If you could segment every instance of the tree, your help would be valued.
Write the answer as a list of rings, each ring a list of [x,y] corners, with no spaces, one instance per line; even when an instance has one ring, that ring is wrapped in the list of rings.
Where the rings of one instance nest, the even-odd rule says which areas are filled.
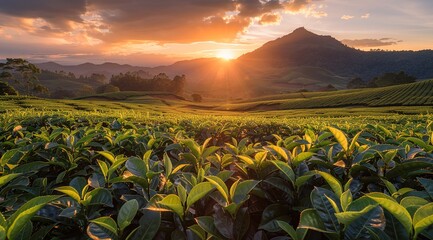
[[[100,87],[96,88],[96,93],[100,94],[103,93],[119,92],[120,91],[119,87],[115,86],[111,84],[105,84],[107,85],[98,86]]]
[[[13,79],[16,84],[22,87],[26,90],[26,94],[30,95],[34,92],[44,92],[48,90],[48,89],[40,84],[38,79],[37,74],[41,73],[41,70],[33,64],[30,63],[26,60],[18,58],[16,59],[8,58],[6,63],[0,63],[0,79]]]
[[[382,87],[396,85],[402,84],[413,83],[416,81],[416,78],[407,74],[403,71],[401,71],[397,73],[386,73],[380,76],[376,77],[369,81],[368,86],[373,87]]]
[[[171,92],[175,93],[176,94],[182,95],[184,92],[184,90],[186,82],[186,76],[184,75],[180,76],[176,75],[172,81],[171,84]]]
[[[154,91],[171,92],[177,94],[182,94],[186,83],[186,79],[185,75],[175,77],[172,81],[167,74],[163,73],[156,75],[152,78],[144,78],[137,72],[128,72],[126,73],[121,73],[118,75],[114,75],[111,77],[110,84],[116,86],[122,91]]]
[[[197,93],[191,95],[191,96],[194,102],[202,102],[202,96],[199,94],[195,94]]]
[[[324,89],[323,87],[323,91],[337,91],[338,89],[334,86],[332,84],[328,84]]]
[[[5,82],[1,82],[0,80],[0,95],[18,95],[18,92],[11,86],[7,83]]]
[[[73,92],[69,90],[59,89],[53,92],[50,97],[53,98],[58,99],[62,99],[73,98],[77,97],[76,93]]]
[[[351,80],[347,83],[347,88],[350,89],[354,89],[363,88],[367,87],[367,83],[360,78],[358,77],[356,78],[355,78]]]
[[[94,82],[96,82],[100,84],[105,84],[107,79],[105,75],[104,74],[92,73],[90,77],[89,78]]]
[[[87,85],[83,85],[78,91],[78,95],[80,96],[91,95],[95,93],[95,91],[91,86]]]

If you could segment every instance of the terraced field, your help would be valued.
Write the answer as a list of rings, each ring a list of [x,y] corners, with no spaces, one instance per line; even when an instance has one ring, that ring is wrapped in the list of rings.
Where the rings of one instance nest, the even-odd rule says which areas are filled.
[[[155,94],[128,92],[95,96],[80,100],[51,100],[28,97],[0,97],[0,239],[198,239],[296,239],[433,239],[433,120],[430,103],[432,80],[408,85],[384,88],[320,93],[300,93],[229,104],[219,102],[195,103],[172,96],[167,99],[163,93]],[[313,109],[300,109],[308,105]],[[357,107],[361,105],[381,107]]]
[[[433,106],[433,80],[427,80],[410,84],[400,85],[381,88],[337,91],[329,92],[297,93],[273,96],[255,99],[231,104],[224,107],[234,111],[238,110],[253,110],[260,107],[267,106],[267,109],[275,109],[279,110],[290,109],[324,108],[353,106],[368,107],[401,106]]]

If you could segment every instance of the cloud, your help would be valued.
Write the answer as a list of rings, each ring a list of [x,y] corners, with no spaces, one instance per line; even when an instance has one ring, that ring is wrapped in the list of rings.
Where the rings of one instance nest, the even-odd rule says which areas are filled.
[[[13,0],[0,0],[0,19],[7,17],[5,21],[1,21],[0,25],[7,26],[14,26],[35,34],[61,38],[69,42],[82,41],[86,43],[97,44],[101,42],[110,43],[116,43],[128,41],[170,43],[188,43],[202,41],[230,42],[235,39],[254,23],[254,19],[261,18],[261,24],[265,23],[278,22],[277,12],[301,12],[320,0],[181,0],[165,0],[161,1],[149,0],[127,0],[123,1],[115,0]],[[310,9],[309,14],[318,15]],[[319,15],[323,15],[323,11]]]
[[[30,0],[16,0],[12,1],[8,0],[0,0],[0,13],[15,17],[39,19],[44,19],[48,23],[55,28],[65,30],[71,30],[69,22],[82,22],[80,15],[86,11],[86,0],[40,0],[36,1]]]
[[[354,16],[348,15],[344,15],[340,18],[343,20],[349,20],[354,18]]]
[[[366,19],[370,18],[370,13],[367,13],[361,16],[362,19]]]
[[[262,15],[258,23],[261,25],[274,25],[280,23],[281,19],[281,16],[279,14],[273,13],[270,13]]]
[[[323,10],[324,6],[325,5],[319,5],[313,4],[305,8],[300,11],[302,13],[307,17],[320,18],[326,17],[329,15]]]
[[[298,12],[303,10],[309,6],[307,5],[313,4],[311,3],[316,2],[319,0],[290,0],[292,1],[287,1],[283,3],[284,6],[287,11],[292,12]]]
[[[351,47],[358,47],[362,48],[369,47],[381,47],[395,45],[403,41],[399,40],[397,40],[389,38],[382,38],[380,39],[356,39],[352,40],[346,39],[341,41],[342,43],[347,45]]]

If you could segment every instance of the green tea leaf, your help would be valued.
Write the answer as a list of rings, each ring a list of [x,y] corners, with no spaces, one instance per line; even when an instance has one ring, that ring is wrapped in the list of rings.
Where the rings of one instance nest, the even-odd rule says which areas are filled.
[[[294,166],[298,166],[301,163],[311,158],[314,154],[315,153],[309,152],[303,152],[299,154],[292,160],[292,162]]]
[[[108,151],[98,151],[98,154],[102,155],[104,157],[108,160],[113,164],[115,162],[115,158],[114,154]]]
[[[273,150],[279,155],[287,162],[289,161],[289,158],[285,150],[282,148],[278,146],[272,145],[268,145],[267,147]]]
[[[402,223],[405,229],[408,233],[411,233],[412,227],[412,220],[411,216],[407,210],[402,206],[396,202],[394,198],[391,197],[382,193],[377,192],[374,193],[370,193],[366,195],[368,197],[380,204],[383,208],[389,211],[396,219]]]
[[[294,186],[296,177],[294,172],[291,167],[287,163],[280,161],[271,161],[271,163],[275,165],[291,182]]]
[[[79,203],[81,202],[81,198],[80,195],[76,189],[70,186],[62,186],[54,189],[55,190],[63,193],[67,195],[72,198]]]
[[[296,231],[289,223],[282,221],[277,220],[277,225],[284,231],[294,240],[298,240],[299,239]]]
[[[82,201],[83,205],[87,206],[90,205],[104,205],[109,207],[113,207],[112,200],[112,196],[110,191],[104,188],[97,188],[88,193],[84,196],[84,200]]]
[[[147,240],[154,239],[154,238],[158,231],[160,227],[161,223],[161,213],[156,211],[147,210],[143,210],[145,211],[142,211],[143,215],[140,219],[139,222],[139,226],[140,226],[132,235],[131,239],[138,240]]]
[[[13,174],[8,174],[0,177],[0,187],[1,187],[14,179],[19,176],[23,174],[19,173],[11,173]]]
[[[428,204],[421,207],[415,212],[413,220],[413,224],[415,231],[414,239],[425,229],[433,224],[433,202]]]
[[[94,219],[89,221],[95,223],[98,225],[103,227],[107,229],[116,235],[117,235],[117,225],[115,221],[110,217],[101,217],[96,219]]]
[[[330,174],[325,172],[318,171],[314,171],[314,173],[318,174],[323,177],[330,186],[331,188],[338,197],[342,196],[343,188],[340,182],[334,177]]]
[[[215,227],[214,220],[212,217],[208,216],[201,216],[203,217],[199,217],[195,218],[196,223],[206,232],[213,236],[221,239],[225,239],[219,232],[217,228]]]
[[[348,146],[348,142],[347,138],[343,132],[338,129],[332,127],[328,127],[328,129],[334,136],[338,143],[342,146],[343,150],[347,152],[349,148]]]
[[[7,219],[7,225],[9,226],[7,232],[7,237],[10,239],[17,239],[17,237],[30,219],[43,207],[47,204],[61,197],[62,196],[49,195],[43,196],[36,197],[28,201],[24,204]]]
[[[125,167],[134,175],[143,178],[147,178],[147,175],[148,169],[143,160],[139,158],[135,157],[130,157],[126,162]]]
[[[189,209],[191,206],[193,204],[204,197],[205,196],[211,191],[215,188],[214,187],[210,182],[203,182],[194,186],[189,193],[187,199],[187,205],[186,209]]]
[[[164,207],[169,209],[175,213],[182,219],[183,219],[184,213],[183,207],[180,199],[177,195],[173,194],[171,194],[164,197],[160,202],[159,200],[158,204]]]
[[[136,214],[138,210],[139,206],[137,200],[133,199],[124,203],[120,209],[117,218],[117,223],[119,227],[119,228],[122,232],[126,227],[130,225]]]
[[[234,193],[231,197],[232,201],[237,204],[239,204],[248,199],[248,195],[253,188],[259,183],[259,181],[251,180],[246,180],[237,184],[236,189],[235,187]]]

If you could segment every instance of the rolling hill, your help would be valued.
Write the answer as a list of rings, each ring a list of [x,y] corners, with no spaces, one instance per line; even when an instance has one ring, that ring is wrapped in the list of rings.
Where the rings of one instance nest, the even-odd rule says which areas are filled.
[[[217,107],[217,109],[224,109],[234,111],[278,110],[299,109],[326,108],[357,107],[378,107],[401,106],[433,106],[433,80],[427,80],[419,82],[379,88],[369,89],[371,88],[328,92],[313,92],[299,93],[283,94],[252,99],[237,102]]]
[[[97,111],[128,110],[136,111],[141,114],[151,112],[166,113],[170,112],[227,115],[241,115],[250,116],[254,114],[264,114],[269,117],[282,116],[315,116],[319,115],[330,116],[349,116],[368,113],[378,115],[401,113],[402,114],[425,114],[433,112],[433,79],[409,84],[371,89],[344,90],[329,92],[314,92],[281,94],[234,102],[225,104],[220,101],[207,101],[203,103],[195,103],[172,94],[160,92],[126,92],[102,94],[83,97],[77,100],[57,100],[18,96],[0,96],[0,113],[10,110],[25,109],[31,108],[35,111],[43,110],[48,111],[65,111],[76,110],[93,112]]]
[[[363,51],[348,47],[331,36],[321,36],[308,31],[304,28],[300,28],[287,35],[267,43],[261,47],[230,62],[225,62],[219,59],[212,58],[181,61],[171,65],[151,68],[111,63],[97,64],[87,63],[74,66],[63,66],[52,62],[39,64],[39,68],[58,71],[72,72],[77,75],[87,75],[93,73],[101,73],[109,77],[113,74],[130,71],[143,71],[153,75],[163,72],[171,76],[183,74],[187,75],[187,90],[213,97],[224,97],[232,99],[246,98],[271,94],[292,92],[302,89],[318,91],[330,84],[339,89],[344,89],[348,81],[354,77],[360,77],[367,80],[387,72],[394,72],[403,71],[420,79],[433,78],[433,50],[417,51]]]
[[[208,100],[203,103],[194,103],[186,99],[170,93],[156,92],[122,92],[93,95],[79,98],[81,100],[93,100],[116,101],[132,103],[145,103],[150,99],[169,100],[172,105],[182,105],[185,107],[190,107],[226,111],[246,111],[269,110],[281,110],[300,109],[323,108],[360,107],[378,107],[401,106],[433,106],[433,80],[427,80],[419,82],[379,88],[371,88],[322,92],[303,92],[273,95],[243,100],[238,100],[222,105],[221,100]]]

